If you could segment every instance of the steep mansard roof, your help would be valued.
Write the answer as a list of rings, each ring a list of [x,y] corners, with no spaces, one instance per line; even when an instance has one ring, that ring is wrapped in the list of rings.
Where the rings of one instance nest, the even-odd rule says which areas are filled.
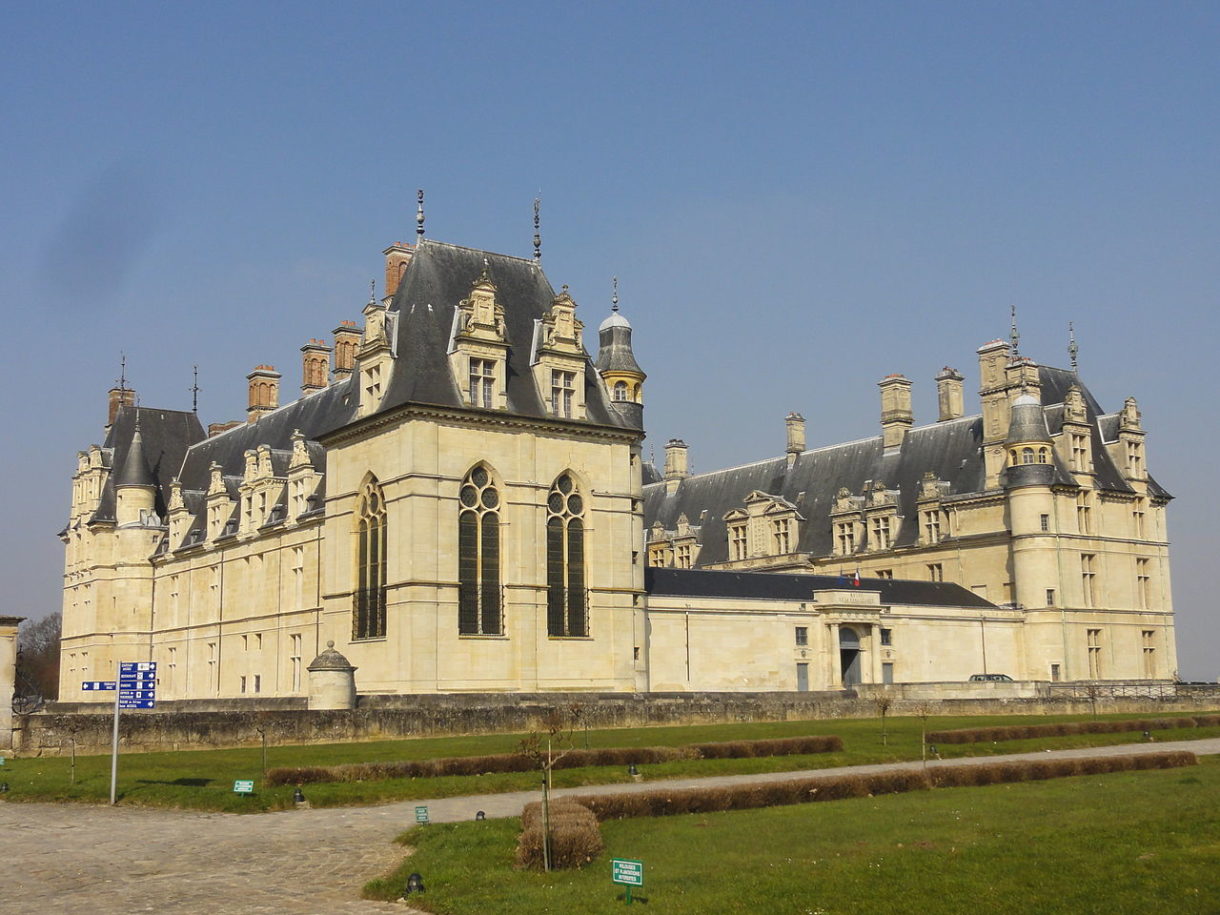
[[[116,478],[137,472],[142,479],[127,482],[150,483],[156,487],[155,509],[164,517],[169,498],[169,485],[177,473],[190,446],[205,438],[205,433],[195,413],[141,407],[122,406],[118,411],[108,431],[103,448],[109,456],[108,466],[121,469],[108,475],[93,521],[113,521],[115,517],[115,492]],[[138,410],[144,470],[127,470],[135,431]]]
[[[855,586],[838,577],[790,573],[717,571],[645,567],[645,588],[649,595],[685,597],[766,598],[789,600],[809,600],[816,590],[855,590]],[[990,602],[955,583],[891,579],[861,579],[860,590],[880,592],[881,604],[997,608]]]
[[[895,546],[914,545],[919,535],[916,501],[926,471],[949,484],[949,497],[983,492],[985,472],[981,450],[982,419],[976,415],[911,429],[900,448],[884,450],[881,436],[807,451],[798,455],[790,467],[785,456],[685,478],[674,493],[668,493],[664,481],[645,484],[645,527],[660,523],[666,530],[675,530],[681,514],[693,525],[701,525],[699,565],[728,561],[724,514],[742,508],[746,497],[755,490],[790,501],[803,518],[795,551],[824,557],[833,554],[831,515],[837,492],[843,487],[855,496],[863,493],[866,483],[884,482],[886,488],[899,491],[897,510],[903,521],[894,541]],[[1062,431],[1062,400],[1072,383],[1081,388],[1092,432],[1095,478],[1100,489],[1123,492],[1132,491],[1103,445],[1102,432],[1108,425],[1099,405],[1073,372],[1040,366],[1043,407],[1050,433]],[[1070,470],[1056,455],[1053,482],[1057,485],[1076,486]],[[1168,493],[1149,477],[1148,490],[1153,497],[1170,498]]]
[[[453,377],[447,357],[455,309],[469,294],[485,268],[496,289],[496,301],[504,307],[506,334],[509,344],[506,389],[509,413],[543,420],[549,416],[532,374],[530,360],[535,321],[549,311],[556,294],[538,264],[531,260],[490,253],[425,239],[417,245],[389,311],[397,314],[395,367],[380,410],[384,411],[411,402],[464,409],[458,385],[463,381]],[[588,423],[631,428],[626,421],[609,405],[601,379],[586,356],[584,381]]]

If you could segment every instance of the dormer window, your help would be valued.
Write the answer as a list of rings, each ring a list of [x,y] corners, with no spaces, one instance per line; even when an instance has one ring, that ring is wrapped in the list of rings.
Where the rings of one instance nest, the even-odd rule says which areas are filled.
[[[747,542],[747,525],[743,520],[729,525],[728,532],[729,536],[730,558],[734,560],[744,560],[748,557]]]
[[[472,406],[489,409],[494,408],[495,370],[495,362],[489,359],[471,358],[469,373],[469,398]]]
[[[551,375],[551,409],[553,414],[565,418],[573,418],[573,399],[575,388],[575,373],[570,371],[552,370]]]
[[[624,381],[616,381],[613,387],[613,400],[619,402],[629,401],[629,397],[628,384]]]

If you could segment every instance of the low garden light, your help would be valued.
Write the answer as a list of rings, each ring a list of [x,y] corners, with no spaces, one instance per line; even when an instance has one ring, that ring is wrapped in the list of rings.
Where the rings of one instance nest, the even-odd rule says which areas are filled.
[[[628,765],[628,774],[633,777],[639,776],[639,772],[636,764],[632,763]]]
[[[417,872],[409,875],[407,879],[403,894],[403,898],[413,893],[423,893],[425,890],[422,875]]]
[[[7,782],[2,782],[4,783],[0,783],[0,793],[7,793],[9,790],[9,786]]]
[[[929,745],[928,749],[930,754],[933,756],[938,756],[938,751],[936,745]]]
[[[297,786],[294,791],[293,796],[293,802],[298,805],[305,803],[305,796],[300,786]]]
[[[475,820],[478,821],[482,821],[486,819],[486,813],[482,810],[476,811]]]
[[[1144,740],[1151,740],[1151,735],[1149,730],[1142,731]]]

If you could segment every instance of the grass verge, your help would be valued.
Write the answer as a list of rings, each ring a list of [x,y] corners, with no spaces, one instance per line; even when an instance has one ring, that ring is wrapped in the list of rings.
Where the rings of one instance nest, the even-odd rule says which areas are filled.
[[[1220,912],[1220,885],[1213,879],[1220,857],[1220,761],[1205,757],[1200,766],[1175,770],[1132,772],[970,788],[958,788],[759,810],[603,822],[604,854],[585,870],[539,874],[513,869],[513,855],[520,826],[519,819],[427,826],[402,837],[415,848],[407,869],[365,888],[369,898],[395,899],[409,870],[423,873],[428,891],[411,904],[442,915],[485,913],[612,913],[622,911],[621,888],[610,883],[610,858],[621,857],[644,861],[646,910],[688,915],[709,912],[816,913],[820,915],[962,913],[1138,913],[1154,911]]]
[[[576,747],[627,747],[672,746],[728,740],[761,739],[835,733],[845,741],[842,752],[740,759],[687,759],[640,767],[646,781],[668,778],[775,772],[920,759],[923,722],[919,718],[889,717],[885,743],[878,719],[843,719],[577,731]],[[262,778],[262,757],[259,748],[123,754],[120,758],[118,794],[122,803],[234,812],[255,812],[292,807],[292,786],[267,787]],[[525,734],[488,735],[269,748],[267,766],[341,765],[373,760],[418,759],[513,752]],[[528,772],[308,785],[307,796],[313,806],[358,805],[534,789],[538,776]],[[103,803],[109,798],[109,756],[79,756],[74,783],[71,779],[69,758],[49,757],[8,760],[0,778],[11,786],[7,801],[35,800]],[[1131,733],[1112,733],[938,747],[942,759],[1061,748],[1104,746],[1132,741]],[[1088,716],[946,716],[927,718],[928,730],[997,725],[1097,719]],[[573,787],[631,781],[624,767],[562,769],[554,773],[555,787]],[[1220,727],[1158,731],[1157,741],[1220,737]],[[254,779],[257,787],[253,796],[236,796],[231,789],[235,779]],[[1098,716],[1117,719],[1141,716]]]

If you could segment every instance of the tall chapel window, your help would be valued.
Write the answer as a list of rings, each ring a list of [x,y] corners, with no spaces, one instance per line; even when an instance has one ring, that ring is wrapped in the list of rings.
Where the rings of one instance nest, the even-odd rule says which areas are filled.
[[[583,522],[583,498],[569,475],[565,474],[558,478],[548,494],[546,532],[548,633],[552,636],[588,636],[588,627],[585,582],[585,532]]]
[[[502,634],[500,559],[499,493],[486,467],[476,467],[468,475],[460,490],[458,543],[459,605],[458,617],[460,635]]]
[[[355,515],[356,555],[356,588],[353,612],[353,639],[383,638],[386,634],[386,513],[383,493],[375,478],[370,476],[361,487]]]

